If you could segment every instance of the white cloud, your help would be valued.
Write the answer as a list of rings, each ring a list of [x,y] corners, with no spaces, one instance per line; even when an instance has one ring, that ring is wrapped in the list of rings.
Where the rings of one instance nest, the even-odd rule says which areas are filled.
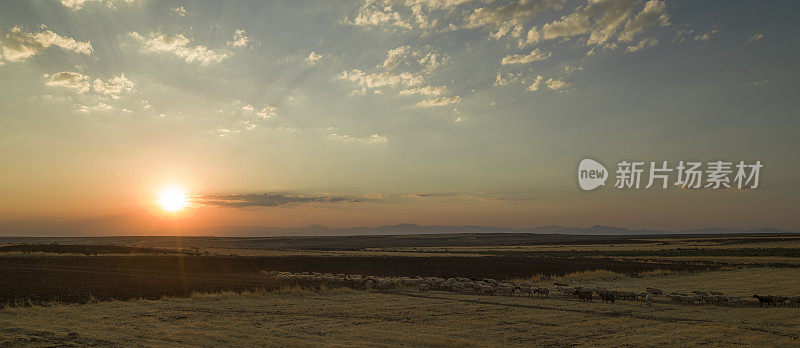
[[[306,58],[305,61],[309,64],[314,65],[321,61],[323,58],[323,56],[312,51]]]
[[[754,34],[746,41],[751,42],[758,41],[764,38],[765,36],[766,35],[756,33],[758,34]]]
[[[245,113],[253,114],[263,119],[271,118],[277,116],[277,107],[268,105],[263,106],[259,111],[256,111],[256,107],[250,104],[248,104],[241,107],[242,111]],[[234,105],[240,103],[239,101],[234,101]]]
[[[518,81],[521,76],[521,73],[513,74],[515,73],[508,73],[504,75],[500,73],[498,73],[496,77],[496,79],[494,83],[494,86],[505,86],[515,82]]]
[[[123,92],[130,91],[134,88],[134,83],[130,80],[126,78],[124,74],[119,75],[121,76],[114,77],[106,81],[105,82],[99,79],[95,79],[93,83],[93,88],[95,92],[102,94],[111,96],[113,99],[117,99],[121,96],[118,95]]]
[[[107,7],[112,9],[116,9],[116,3],[133,4],[141,0],[60,0],[62,5],[76,11],[81,9],[85,3],[95,2],[100,3],[104,3]]]
[[[627,53],[634,53],[641,50],[645,48],[652,47],[658,45],[658,39],[654,38],[645,38],[637,43],[637,44],[627,47],[626,50]]]
[[[374,88],[388,86],[396,86],[400,85],[405,86],[417,86],[423,83],[423,77],[406,72],[395,74],[387,72],[382,72],[370,74],[367,74],[360,70],[356,69],[350,71],[342,71],[338,77],[344,80],[348,80],[366,88]]]
[[[542,83],[547,89],[554,90],[559,90],[567,87],[569,85],[560,78],[549,78],[545,81],[542,75],[538,75],[534,80],[532,84],[527,88],[530,91],[538,91],[542,87]]]
[[[277,109],[276,107],[267,105],[268,106],[263,107],[257,114],[260,118],[271,118],[277,116]]]
[[[539,90],[540,87],[543,80],[543,77],[540,75],[538,75],[534,80],[532,84],[528,87],[528,90],[532,91],[536,91]]]
[[[79,105],[77,111],[81,112],[88,113],[92,111],[108,111],[113,110],[113,107],[107,104],[101,102],[101,103],[98,104],[93,106]]]
[[[557,78],[549,78],[545,83],[546,87],[551,90],[558,90],[564,88],[568,86],[569,85],[562,80],[563,79]]]
[[[714,28],[709,31],[701,34],[696,35],[694,38],[695,41],[706,41],[710,39],[720,31],[716,28]]]
[[[234,32],[233,40],[226,44],[236,47],[242,47],[240,48],[248,47],[252,43],[252,39],[246,35],[246,30],[242,29],[236,29]]]
[[[93,52],[92,46],[90,42],[80,42],[68,37],[61,36],[49,30],[45,30],[34,34],[24,32],[18,27],[13,27],[5,36],[2,40],[4,59],[10,61],[21,61],[27,58],[40,53],[46,48],[51,46],[55,46],[66,50],[88,55]]]
[[[85,75],[75,72],[70,72],[66,71],[64,72],[60,72],[52,75],[44,74],[44,77],[48,80],[44,83],[48,86],[71,88],[76,90],[79,93],[83,93],[89,91],[90,87],[89,77]]]
[[[634,12],[634,8],[641,0],[589,0],[587,6],[578,8],[572,13],[564,16],[557,20],[544,24],[537,32],[535,27],[528,32],[526,45],[541,40],[548,40],[560,38],[569,38],[576,36],[588,35],[586,45],[597,45],[605,43],[615,36],[622,26],[627,22]],[[630,28],[632,32],[644,29],[643,24],[649,20],[653,9],[648,9],[646,13],[634,24],[633,22]],[[650,6],[659,7],[655,4]],[[665,13],[664,18],[667,18]]]
[[[638,13],[635,17],[627,22],[622,33],[618,37],[618,41],[632,41],[634,36],[657,24],[661,26],[666,26],[670,25],[669,18],[666,13],[666,7],[663,0],[650,0],[645,5],[642,11]]]
[[[187,15],[187,11],[183,6],[179,6],[181,7],[174,8],[170,10],[170,13],[178,16],[183,17]]]
[[[444,106],[462,102],[461,101],[461,97],[457,96],[452,97],[440,97],[424,100],[417,103],[416,106],[421,107],[433,107]]]
[[[565,73],[570,74],[574,72],[581,71],[583,71],[583,67],[581,66],[575,66],[565,65],[564,67]]]
[[[401,46],[387,51],[387,57],[381,66],[386,70],[393,70],[402,66],[420,70],[422,70],[427,73],[431,73],[435,69],[449,61],[449,57],[433,49],[417,50],[411,49],[410,46]]]
[[[73,10],[77,10],[81,8],[82,8],[83,4],[87,2],[102,2],[102,0],[61,0],[61,4],[64,6],[71,8]]]
[[[345,23],[349,23],[357,26],[381,26],[383,25],[394,26],[406,29],[411,29],[412,25],[408,20],[403,19],[399,13],[393,10],[392,6],[388,6],[377,1],[372,1],[368,0],[363,3],[355,17],[352,21],[346,19]]]
[[[158,35],[150,39],[146,39],[136,32],[130,32],[130,36],[144,45],[145,49],[151,52],[162,52],[169,53],[184,59],[186,62],[191,63],[197,62],[203,65],[214,63],[219,63],[227,58],[228,54],[224,52],[212,50],[205,46],[201,45],[192,45],[192,40],[187,38],[180,34],[172,36],[165,34]]]
[[[414,95],[435,96],[439,96],[446,93],[447,89],[442,86],[432,87],[434,86],[427,86],[423,87],[419,87],[410,89],[400,90],[399,95]]]
[[[509,55],[501,59],[501,65],[518,64],[526,64],[535,61],[540,61],[545,59],[549,57],[551,53],[542,53],[537,49],[532,50],[528,55],[518,54]]]
[[[330,133],[327,137],[329,140],[334,141],[348,143],[378,144],[385,143],[388,141],[388,137],[377,135],[379,134],[373,134],[368,137],[362,138],[353,137],[346,134]]]
[[[552,9],[560,9],[565,1],[561,0],[545,0],[539,1],[519,0],[503,5],[498,6],[477,8],[464,19],[464,24],[466,28],[477,28],[486,27],[496,31],[491,37],[499,38],[505,35],[515,27],[523,25],[537,14]]]

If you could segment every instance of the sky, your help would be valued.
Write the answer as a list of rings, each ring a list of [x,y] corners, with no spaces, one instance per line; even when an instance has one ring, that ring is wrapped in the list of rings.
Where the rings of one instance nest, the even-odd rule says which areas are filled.
[[[126,0],[11,0],[0,3],[0,235],[92,234],[155,234],[171,229],[212,228],[216,226],[376,226],[400,223],[528,227],[552,225],[577,226],[606,225],[674,230],[705,227],[748,228],[770,227],[799,231],[798,142],[798,4],[792,1],[550,0],[184,1]],[[663,162],[674,168],[681,161],[762,163],[757,188],[687,189],[671,183],[668,188],[615,189],[616,166],[621,161]],[[583,157],[596,159],[610,170],[607,185],[588,193],[579,189],[576,168]],[[177,213],[159,209],[157,192],[167,185],[179,186],[189,195],[190,205]]]

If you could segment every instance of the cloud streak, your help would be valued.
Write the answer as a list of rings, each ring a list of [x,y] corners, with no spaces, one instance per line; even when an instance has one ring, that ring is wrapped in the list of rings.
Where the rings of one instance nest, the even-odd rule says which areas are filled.
[[[192,203],[208,206],[215,206],[239,208],[252,207],[276,207],[287,206],[306,203],[335,203],[358,202],[363,201],[363,199],[350,197],[328,196],[314,196],[275,194],[263,193],[265,194],[212,194],[196,195],[191,198]]]
[[[136,32],[130,32],[129,36],[142,43],[146,51],[157,53],[168,53],[184,59],[188,63],[199,63],[202,65],[207,65],[213,63],[218,63],[228,58],[228,53],[220,51],[213,50],[203,45],[193,44],[192,39],[188,38],[181,34],[172,35],[163,34],[152,37],[148,39]]]

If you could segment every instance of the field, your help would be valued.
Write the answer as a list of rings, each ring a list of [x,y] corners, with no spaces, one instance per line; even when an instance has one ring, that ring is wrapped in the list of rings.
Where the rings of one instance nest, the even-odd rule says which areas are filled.
[[[141,237],[120,239],[6,240],[8,246],[0,247],[0,322],[0,345],[125,345],[134,342],[147,346],[179,345],[232,346],[270,345],[421,346],[620,346],[695,346],[704,345],[797,346],[800,342],[800,307],[787,304],[762,309],[752,295],[800,296],[799,242],[798,235],[605,237],[591,236],[568,236],[561,245],[555,235],[521,244],[499,245],[492,238],[477,236],[489,245],[453,244],[452,237],[419,236],[431,244],[419,246],[413,237],[340,237],[324,249],[304,238],[272,240],[260,239],[247,249],[246,239],[212,241],[202,238],[185,240]],[[279,280],[265,275],[261,271],[338,273],[390,279],[424,277],[492,279],[550,289],[548,297],[534,297],[517,291],[512,297],[435,289],[422,292],[414,285],[400,285],[382,290],[374,286],[358,287]],[[641,292],[647,287],[661,288],[666,292],[718,291],[742,301],[736,304],[678,303],[665,296],[605,303],[595,296],[590,303],[556,292],[556,282],[575,286]],[[511,239],[521,241],[531,237],[519,236]]]

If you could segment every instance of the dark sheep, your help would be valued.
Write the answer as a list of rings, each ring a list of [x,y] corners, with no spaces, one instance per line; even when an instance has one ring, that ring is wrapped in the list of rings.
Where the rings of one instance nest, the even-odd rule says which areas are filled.
[[[772,296],[765,296],[755,295],[755,294],[751,297],[758,299],[760,307],[769,307],[771,304],[774,308],[777,304],[776,298]]]

